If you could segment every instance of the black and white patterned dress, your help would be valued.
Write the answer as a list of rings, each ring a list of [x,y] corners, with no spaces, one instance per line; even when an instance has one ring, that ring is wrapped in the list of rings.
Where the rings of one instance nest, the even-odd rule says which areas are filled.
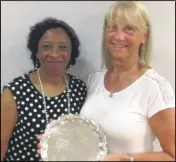
[[[29,73],[17,78],[4,87],[8,87],[11,91],[13,95],[17,105],[18,113],[18,118],[15,126],[13,130],[12,135],[9,141],[7,151],[3,160],[6,161],[19,161],[17,160],[24,161],[41,161],[40,157],[37,153],[37,148],[38,140],[36,139],[36,135],[44,133],[45,128],[46,124],[46,120],[44,110],[42,95],[35,87],[32,83],[29,77]],[[81,108],[85,101],[87,94],[87,89],[85,84],[80,80],[69,74],[69,87],[71,91],[70,94],[71,113],[75,114],[80,112]],[[49,115],[49,119],[56,119],[60,116],[68,113],[67,105],[67,101],[66,90],[57,96],[53,97],[46,97],[47,111]]]

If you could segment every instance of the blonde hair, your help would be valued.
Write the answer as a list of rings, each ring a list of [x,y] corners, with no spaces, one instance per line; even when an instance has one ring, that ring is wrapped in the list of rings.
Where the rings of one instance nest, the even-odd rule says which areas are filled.
[[[103,28],[102,41],[102,68],[110,69],[112,65],[111,64],[111,57],[106,47],[105,35],[105,31],[107,27],[107,25],[112,24],[113,20],[114,21],[118,22],[118,25],[124,25],[125,23],[136,27],[141,31],[147,31],[148,39],[146,43],[141,45],[139,52],[139,60],[141,64],[147,67],[150,67],[149,62],[150,62],[151,42],[151,26],[147,10],[143,5],[136,1],[122,1],[120,2],[113,2],[108,11],[105,15]],[[116,15],[118,15],[117,18],[116,17]],[[116,19],[114,20],[115,17]]]

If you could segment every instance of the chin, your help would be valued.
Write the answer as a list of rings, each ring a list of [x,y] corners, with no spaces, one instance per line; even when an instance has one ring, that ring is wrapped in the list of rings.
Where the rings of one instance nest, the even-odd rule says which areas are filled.
[[[63,68],[59,67],[48,67],[47,70],[48,68],[48,72],[52,73],[50,74],[55,74],[56,75],[61,74],[65,72],[65,68],[61,67]]]
[[[110,55],[114,58],[122,58],[127,57],[127,54],[122,52],[115,52],[117,53],[113,53]]]

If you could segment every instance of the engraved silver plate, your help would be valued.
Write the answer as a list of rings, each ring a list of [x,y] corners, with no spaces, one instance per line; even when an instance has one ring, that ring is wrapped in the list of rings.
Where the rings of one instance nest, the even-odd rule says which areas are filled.
[[[107,146],[106,138],[103,132],[100,128],[94,121],[90,120],[89,120],[85,117],[81,115],[76,115],[71,114],[67,115],[64,115],[60,117],[56,120],[54,120],[50,123],[48,125],[42,138],[40,142],[42,146],[41,153],[41,157],[43,161],[89,161],[102,160],[107,154],[107,149],[106,144]]]

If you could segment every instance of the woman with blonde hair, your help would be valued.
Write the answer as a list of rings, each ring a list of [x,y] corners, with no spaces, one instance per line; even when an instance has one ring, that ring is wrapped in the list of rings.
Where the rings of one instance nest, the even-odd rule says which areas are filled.
[[[88,97],[81,111],[81,114],[98,123],[103,129],[107,137],[108,155],[103,159],[106,161],[142,161],[161,160],[170,161],[175,159],[175,110],[175,102],[173,90],[167,80],[156,72],[149,64],[151,45],[151,26],[146,8],[138,2],[134,1],[128,1],[124,2],[114,2],[110,7],[105,17],[103,30],[102,51],[102,66],[104,70],[90,75],[88,82]],[[153,141],[158,138],[163,151],[159,152],[154,152],[153,147]]]

